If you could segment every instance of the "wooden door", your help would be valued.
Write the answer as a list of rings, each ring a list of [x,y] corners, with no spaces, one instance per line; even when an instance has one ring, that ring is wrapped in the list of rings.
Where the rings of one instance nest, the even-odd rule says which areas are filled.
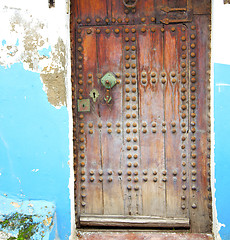
[[[98,0],[74,0],[71,7],[72,76],[74,162],[75,182],[76,222],[78,227],[100,227],[189,228],[193,232],[211,232],[211,200],[209,159],[210,155],[209,76],[209,39],[210,1],[176,1],[140,0],[136,1]]]

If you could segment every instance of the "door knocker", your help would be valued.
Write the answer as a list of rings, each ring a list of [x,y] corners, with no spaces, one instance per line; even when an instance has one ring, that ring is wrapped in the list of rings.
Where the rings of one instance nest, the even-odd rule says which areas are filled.
[[[124,6],[128,8],[128,9],[132,9],[136,7],[137,1],[138,0],[123,0],[123,2]]]

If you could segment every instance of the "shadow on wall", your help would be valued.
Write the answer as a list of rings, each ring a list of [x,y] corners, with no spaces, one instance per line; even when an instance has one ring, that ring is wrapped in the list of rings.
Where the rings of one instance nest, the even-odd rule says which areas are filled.
[[[11,202],[22,203],[27,200],[35,200],[48,201],[50,205],[56,206],[57,224],[57,229],[60,239],[68,239],[70,234],[70,205],[68,184],[69,182],[69,173],[68,158],[69,154],[68,125],[68,114],[66,106],[57,109],[48,102],[46,93],[42,89],[43,86],[40,79],[40,74],[27,71],[24,71],[22,63],[17,63],[6,69],[0,66],[0,102],[1,106],[0,119],[0,196],[6,198],[5,202]],[[50,239],[55,239],[55,233],[51,233]],[[17,207],[13,206],[18,213]],[[52,216],[55,212],[50,211]],[[0,208],[1,213],[5,213]]]

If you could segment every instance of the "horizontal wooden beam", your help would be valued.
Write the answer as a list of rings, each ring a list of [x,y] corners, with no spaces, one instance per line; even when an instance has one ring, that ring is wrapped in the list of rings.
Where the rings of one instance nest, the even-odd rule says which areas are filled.
[[[131,217],[129,216],[107,215],[83,215],[81,216],[80,217],[80,224],[81,226],[104,227],[133,227],[154,228],[189,228],[189,218],[170,218],[142,216],[135,216]]]

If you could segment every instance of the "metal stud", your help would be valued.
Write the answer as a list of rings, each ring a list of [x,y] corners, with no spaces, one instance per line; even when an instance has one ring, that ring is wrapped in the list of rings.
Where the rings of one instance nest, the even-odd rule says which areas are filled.
[[[194,209],[198,208],[197,207],[197,206],[194,202],[191,207]]]
[[[196,55],[195,52],[191,52],[191,56],[193,59]]]

